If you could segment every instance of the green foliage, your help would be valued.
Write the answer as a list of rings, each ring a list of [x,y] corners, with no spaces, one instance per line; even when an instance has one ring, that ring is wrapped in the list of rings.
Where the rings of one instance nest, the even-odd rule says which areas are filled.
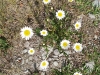
[[[0,34],[4,33],[3,32],[1,28],[0,30]]]
[[[92,5],[92,2],[94,1],[90,0],[76,0],[76,4],[77,3],[75,7],[77,9],[81,12],[83,12],[85,14],[91,13],[92,14],[99,14],[100,12],[100,8]]]
[[[9,47],[9,43],[7,41],[5,37],[0,37],[0,50],[4,51],[2,52],[6,52],[6,51]]]

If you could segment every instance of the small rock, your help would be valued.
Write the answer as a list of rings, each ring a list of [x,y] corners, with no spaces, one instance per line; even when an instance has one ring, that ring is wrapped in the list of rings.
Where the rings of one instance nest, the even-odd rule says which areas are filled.
[[[48,61],[52,61],[52,58],[49,58]]]
[[[34,58],[30,56],[29,59],[30,60],[32,60]]]
[[[87,63],[86,62],[86,67],[89,67],[90,71],[92,71],[94,67],[95,64],[94,61],[92,61]]]
[[[96,35],[94,37],[97,41],[98,36]]]
[[[38,61],[39,58],[36,56],[33,57],[35,61]]]
[[[46,56],[42,56],[42,59],[46,59]]]
[[[24,64],[24,60],[22,60],[22,66]]]
[[[26,49],[22,51],[22,55],[23,54],[27,53],[27,49]]]
[[[30,62],[28,61],[30,60],[26,59],[26,63]]]
[[[41,75],[45,75],[45,72],[41,72]]]
[[[28,48],[30,44],[28,41],[24,43],[24,47],[27,47]]]
[[[94,5],[92,6],[96,6],[99,7],[100,5],[100,0],[94,0],[92,4]]]
[[[23,72],[25,73],[26,74],[30,71],[27,70]]]
[[[58,56],[60,54],[58,50],[56,50],[58,49],[54,50],[54,54]]]
[[[62,52],[59,56],[59,57],[62,56],[63,56],[63,54]]]
[[[65,53],[69,55],[70,54],[72,54],[71,51],[65,51]]]
[[[58,62],[56,61],[52,64],[54,64],[54,66],[58,66]]]
[[[57,58],[59,56],[53,56],[51,57]]]
[[[95,15],[89,13],[89,17],[92,19],[95,19]]]

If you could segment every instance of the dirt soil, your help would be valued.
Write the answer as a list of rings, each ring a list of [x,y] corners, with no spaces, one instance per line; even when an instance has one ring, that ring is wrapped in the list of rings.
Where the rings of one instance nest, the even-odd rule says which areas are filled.
[[[3,34],[0,34],[0,38],[1,36],[5,37],[10,44],[12,46],[7,50],[7,54],[5,56],[3,52],[0,52],[0,71],[4,73],[4,74],[5,75],[34,75],[34,72],[36,72],[40,75],[45,72],[39,70],[39,66],[40,62],[46,57],[42,57],[47,53],[45,53],[45,49],[42,46],[42,38],[39,36],[35,34],[34,35],[29,41],[27,41],[21,38],[20,33],[21,28],[25,26],[29,26],[30,27],[34,30],[38,27],[43,27],[45,24],[45,18],[47,18],[45,14],[45,6],[42,2],[41,0],[4,0],[5,8],[4,12],[6,13],[5,16],[5,20],[1,26],[0,24],[0,28],[3,30]],[[88,53],[93,53],[94,50],[93,49],[94,45],[97,49],[99,54],[100,52],[100,21],[99,24],[96,26],[94,26],[93,23],[94,19],[91,19],[88,15],[81,13],[77,10],[73,9],[71,11],[71,5],[74,5],[74,3],[69,4],[66,0],[52,0],[52,3],[49,5],[51,6],[56,10],[61,8],[61,5],[66,2],[66,6],[67,5],[65,9],[62,10],[65,10],[70,11],[71,14],[73,19],[70,21],[71,25],[73,25],[79,18],[76,16],[82,16],[82,27],[79,31],[83,32],[84,34],[84,36],[82,36],[83,40],[82,42],[84,49],[84,53],[80,53],[78,54],[73,51],[74,50],[69,49],[69,54],[67,51],[68,55],[67,60],[66,57],[64,55],[59,53],[58,50],[53,48],[49,46],[48,48],[51,49],[53,49],[53,51],[50,55],[47,60],[49,61],[49,69],[47,69],[46,74],[48,75],[52,75],[51,72],[52,74],[51,70],[55,68],[59,70],[60,70],[61,66],[63,61],[69,62],[71,63],[73,67],[81,67],[82,65],[82,63],[87,62],[91,59],[88,58]],[[37,52],[33,55],[29,55],[27,52],[27,51],[30,47],[34,48],[36,51]],[[77,43],[77,41],[78,39],[76,35],[71,36],[74,38]],[[57,65],[57,66],[54,65],[54,61]],[[72,30],[74,29],[73,26],[72,26]],[[37,17],[34,15],[38,15]],[[0,74],[1,75],[3,75],[3,74]],[[72,43],[74,43],[73,41]]]

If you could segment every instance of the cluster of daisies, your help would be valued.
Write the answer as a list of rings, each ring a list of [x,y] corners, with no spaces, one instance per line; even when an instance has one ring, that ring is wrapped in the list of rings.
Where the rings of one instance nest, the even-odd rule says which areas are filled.
[[[58,10],[56,13],[56,17],[60,20],[62,20],[65,16],[65,12],[62,10]],[[78,21],[74,24],[75,29],[77,30],[81,28],[81,23],[82,22]],[[43,0],[44,5],[45,4],[48,4],[52,1],[50,0]],[[75,0],[68,0],[68,2],[73,2]]]
[[[62,20],[65,16],[65,12],[62,10],[58,10],[56,13],[56,17],[60,20]],[[74,25],[76,31],[77,30],[78,31],[81,27],[81,21],[77,21]]]
[[[68,40],[62,40],[60,43],[61,48],[64,49],[68,49],[70,46],[70,41]],[[79,43],[75,43],[73,46],[73,49],[77,52],[81,52],[83,48],[82,46],[83,45]]]
[[[28,40],[34,35],[34,33],[32,29],[32,28],[25,26],[27,27],[22,28],[20,34],[23,39]],[[68,40],[62,40],[60,43],[61,48],[64,49],[68,49],[70,46],[70,41]],[[56,18],[60,20],[62,20],[65,16],[65,12],[62,10],[58,10],[56,13]],[[77,52],[78,52],[82,51],[83,47],[82,48],[82,44],[78,43],[76,43],[73,45],[73,49]],[[46,59],[44,60],[40,63],[40,68],[44,70],[46,70],[49,64],[49,63]],[[44,37],[48,35],[48,31],[44,29],[40,31],[40,35]],[[76,30],[80,29],[81,25],[81,22],[76,22],[74,25]],[[32,55],[36,52],[35,51],[33,48],[30,48],[28,51],[29,54]],[[52,1],[50,0],[43,0],[43,3],[46,4],[50,3]],[[75,72],[74,75],[83,75],[81,73]],[[74,0],[69,0],[67,1],[71,2]]]
[[[24,27],[23,29],[22,27],[20,34],[23,39],[28,40],[32,37],[34,33],[33,34],[33,30],[29,27]],[[49,63],[45,60],[41,62],[40,67],[42,69],[46,69]],[[47,30],[41,30],[40,33],[40,35],[45,36],[49,35],[48,34]],[[36,51],[32,48],[31,47],[28,51],[28,54],[33,55],[35,52]]]

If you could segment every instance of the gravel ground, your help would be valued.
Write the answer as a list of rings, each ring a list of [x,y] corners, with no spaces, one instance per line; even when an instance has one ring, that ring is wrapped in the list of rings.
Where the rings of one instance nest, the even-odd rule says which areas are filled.
[[[32,75],[35,73],[33,72],[38,72],[38,75],[44,75],[45,72],[40,70],[39,66],[41,61],[45,59],[46,54],[47,54],[44,47],[41,45],[43,44],[42,41],[43,39],[39,36],[35,34],[34,35],[29,41],[23,40],[20,35],[20,31],[22,27],[27,26],[32,27],[34,31],[37,27],[41,27],[45,24],[44,19],[46,18],[44,14],[45,7],[41,1],[39,0],[35,1],[37,0],[4,0],[4,3],[6,7],[4,11],[5,13],[6,11],[5,17],[6,15],[6,21],[0,27],[3,31],[3,34],[0,34],[0,35],[8,39],[6,40],[10,43],[11,47],[6,51],[8,51],[5,57],[1,51],[0,54],[0,71],[4,72],[7,75]],[[56,69],[60,70],[61,67],[63,62],[66,62],[66,65],[69,61],[71,63],[73,67],[82,67],[82,63],[88,62],[85,64],[91,67],[91,62],[94,66],[94,60],[90,62],[89,63],[88,53],[93,53],[93,49],[94,45],[97,49],[99,54],[100,52],[100,23],[96,26],[93,25],[93,23],[95,19],[94,15],[93,17],[93,14],[91,18],[91,14],[86,15],[77,11],[77,10],[72,9],[70,12],[71,12],[73,20],[71,22],[72,26],[81,16],[82,20],[82,27],[79,31],[83,32],[84,33],[82,37],[83,39],[82,44],[83,42],[84,53],[80,52],[81,53],[77,53],[70,48],[69,49],[68,51],[64,51],[68,54],[67,59],[66,58],[64,55],[59,53],[58,49],[52,47],[48,45],[48,49],[49,51],[53,50],[47,59],[50,62],[49,67],[46,72],[47,75],[51,75],[51,70],[55,68]],[[52,0],[52,5],[54,8],[54,9],[58,8],[59,9],[61,4],[63,4],[65,0],[63,1],[58,1]],[[36,51],[34,55],[29,55],[27,52],[30,47],[34,48]],[[75,3],[70,4],[67,3],[68,5],[65,10],[70,10],[72,4],[73,6],[74,4]],[[71,36],[76,40],[73,42],[72,40],[72,44],[77,41],[79,38],[75,35]],[[39,14],[38,19],[33,15]],[[29,2],[32,6],[31,8],[28,2]],[[73,25],[72,27],[72,31],[74,31]],[[4,74],[0,74],[1,75],[3,75]],[[78,16],[80,17],[77,17]],[[93,66],[92,67],[93,69]]]

